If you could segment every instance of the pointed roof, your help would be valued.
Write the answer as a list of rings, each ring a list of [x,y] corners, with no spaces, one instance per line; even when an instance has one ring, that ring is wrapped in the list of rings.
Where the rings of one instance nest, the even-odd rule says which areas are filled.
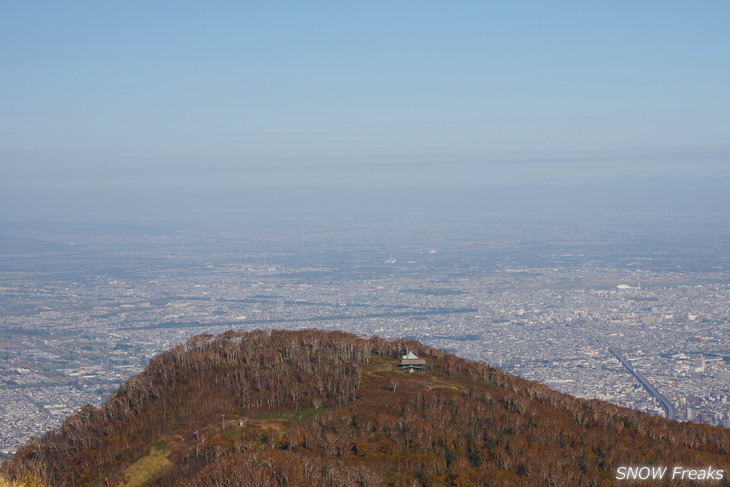
[[[402,359],[406,360],[409,359],[418,359],[418,357],[416,355],[409,351],[407,354],[407,355],[402,356]]]

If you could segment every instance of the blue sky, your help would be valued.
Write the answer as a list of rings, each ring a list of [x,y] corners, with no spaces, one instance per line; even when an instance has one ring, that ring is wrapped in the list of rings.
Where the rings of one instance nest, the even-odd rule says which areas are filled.
[[[133,193],[154,207],[154,194],[164,194],[181,204],[158,214],[163,219],[184,210],[185,194],[284,191],[291,187],[337,191],[514,189],[522,194],[591,187],[621,200],[626,183],[660,199],[669,184],[702,195],[719,189],[718,181],[730,181],[730,3],[722,1],[564,2],[309,2],[26,2],[3,2],[0,13],[0,204],[5,209],[0,219],[76,219],[142,215],[124,209]]]

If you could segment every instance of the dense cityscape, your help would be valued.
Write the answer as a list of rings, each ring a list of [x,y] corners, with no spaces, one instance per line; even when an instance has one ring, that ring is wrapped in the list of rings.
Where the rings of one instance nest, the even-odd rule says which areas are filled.
[[[668,411],[636,378],[641,376],[672,405],[674,419],[730,427],[730,284],[725,246],[716,242],[686,253],[695,243],[677,240],[637,244],[614,241],[559,240],[547,230],[541,239],[522,240],[528,228],[498,225],[459,241],[448,230],[437,237],[399,242],[396,234],[387,244],[365,231],[337,239],[326,233],[309,239],[212,232],[79,231],[5,225],[0,274],[0,454],[9,455],[22,443],[57,425],[85,403],[99,404],[129,376],[139,372],[152,357],[193,335],[234,330],[320,328],[393,338],[413,338],[470,359],[480,360],[578,397],[595,398],[664,416]],[[632,371],[610,351],[619,349]]]

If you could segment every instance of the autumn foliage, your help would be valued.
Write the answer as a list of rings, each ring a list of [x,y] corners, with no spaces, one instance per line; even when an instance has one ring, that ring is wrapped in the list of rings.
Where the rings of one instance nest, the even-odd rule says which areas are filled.
[[[175,486],[313,486],[534,486],[613,485],[616,467],[642,464],[730,467],[730,431],[723,428],[675,422],[597,401],[579,400],[475,362],[471,362],[412,341],[363,338],[341,332],[285,331],[228,332],[220,336],[200,335],[152,360],[142,373],[131,379],[100,407],[87,406],[66,420],[61,427],[31,441],[2,466],[1,474],[10,479],[36,478],[55,486],[124,485],[129,467],[152,452],[165,452],[169,461],[150,473],[146,485]],[[409,350],[427,359],[427,370],[410,374],[396,370],[397,360]]]

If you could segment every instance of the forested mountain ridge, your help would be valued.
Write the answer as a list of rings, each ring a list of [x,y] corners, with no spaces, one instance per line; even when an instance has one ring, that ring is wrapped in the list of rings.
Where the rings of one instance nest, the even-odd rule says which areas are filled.
[[[34,439],[0,468],[0,475],[18,482],[31,478],[51,486],[242,486],[513,486],[614,485],[617,467],[651,465],[728,468],[730,464],[730,431],[722,428],[676,422],[593,400],[576,399],[477,362],[471,362],[414,341],[363,338],[344,333],[308,330],[236,332],[197,336],[153,359],[143,372],[128,381],[100,407],[87,406],[40,439]],[[426,360],[426,370],[410,373],[397,370],[398,359],[409,351]]]

